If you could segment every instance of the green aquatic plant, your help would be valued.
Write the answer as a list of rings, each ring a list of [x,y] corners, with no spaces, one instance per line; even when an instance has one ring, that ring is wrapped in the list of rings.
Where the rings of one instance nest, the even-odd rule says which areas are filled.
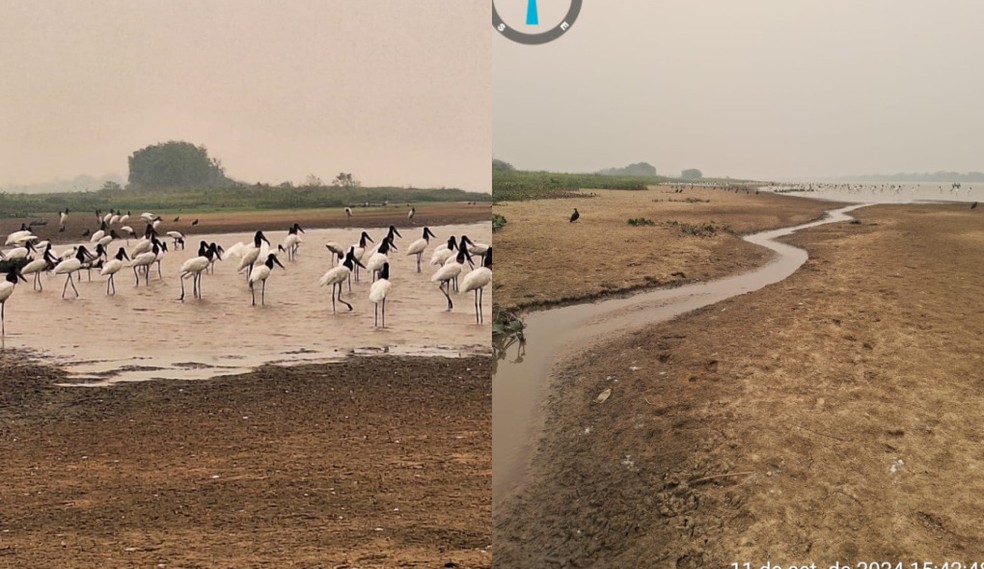
[[[507,222],[506,218],[502,215],[493,213],[492,216],[492,229],[493,233],[503,229]]]

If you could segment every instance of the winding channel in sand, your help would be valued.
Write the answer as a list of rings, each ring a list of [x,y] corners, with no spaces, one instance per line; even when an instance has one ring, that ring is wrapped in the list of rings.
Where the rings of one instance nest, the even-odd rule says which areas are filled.
[[[621,334],[689,312],[781,281],[794,273],[809,257],[805,250],[776,241],[780,237],[811,227],[850,220],[848,213],[868,204],[857,204],[829,211],[823,219],[800,225],[757,233],[744,237],[746,241],[771,249],[776,255],[769,263],[753,270],[730,277],[668,289],[658,289],[621,298],[569,306],[532,313],[525,319],[527,343],[525,352],[517,353],[514,347],[504,360],[498,362],[493,378],[493,504],[499,504],[524,483],[530,458],[541,431],[541,408],[548,390],[551,367],[563,354],[584,348],[603,338]]]

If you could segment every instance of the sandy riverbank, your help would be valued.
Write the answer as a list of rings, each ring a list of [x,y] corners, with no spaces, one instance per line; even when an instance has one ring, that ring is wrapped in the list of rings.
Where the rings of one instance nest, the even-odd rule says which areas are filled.
[[[494,235],[497,257],[493,295],[496,303],[506,308],[530,308],[606,296],[629,290],[709,280],[731,274],[765,262],[771,253],[741,240],[738,235],[808,222],[836,205],[804,198],[763,193],[738,193],[711,188],[687,188],[682,194],[667,186],[656,186],[647,191],[594,191],[595,197],[496,203],[492,211],[507,217],[507,227]],[[715,226],[715,233],[698,236],[685,234],[681,225]],[[657,223],[652,226],[630,226],[628,219],[645,218]],[[576,223],[568,223],[568,217],[576,206],[582,215]]]
[[[173,230],[189,236],[208,233],[223,233],[257,231],[285,231],[295,222],[303,228],[383,228],[393,225],[416,234],[410,227],[417,227],[472,223],[491,220],[491,204],[487,202],[476,202],[470,205],[466,201],[417,204],[414,220],[407,220],[410,207],[406,204],[395,204],[385,207],[355,208],[351,219],[347,219],[342,208],[195,213],[159,212],[162,218],[161,233]],[[94,212],[74,212],[69,215],[65,231],[60,233],[57,213],[39,217],[47,221],[46,225],[32,227],[33,232],[42,240],[46,239],[59,243],[80,241],[85,230],[94,232],[100,228]],[[20,229],[21,224],[29,219],[0,219],[0,234],[5,235]],[[141,212],[133,212],[137,217],[126,222],[140,237],[147,224],[139,219]]]
[[[489,358],[352,358],[337,364],[285,368],[266,365],[249,374],[198,381],[158,381],[117,385],[110,388],[55,388],[62,374],[55,369],[22,363],[15,352],[0,354],[0,528],[0,567],[442,567],[490,567],[491,467],[491,387]]]
[[[984,307],[984,217],[962,204],[935,206],[879,206],[854,212],[862,223],[823,226],[786,239],[809,250],[812,259],[788,280],[590,349],[558,370],[546,410],[546,429],[526,491],[495,508],[494,535],[496,567],[723,567],[733,562],[800,564],[866,561],[970,560],[984,548],[984,524],[980,517],[984,462],[977,416],[982,405]],[[596,396],[609,387],[613,395],[604,403],[595,403]]]

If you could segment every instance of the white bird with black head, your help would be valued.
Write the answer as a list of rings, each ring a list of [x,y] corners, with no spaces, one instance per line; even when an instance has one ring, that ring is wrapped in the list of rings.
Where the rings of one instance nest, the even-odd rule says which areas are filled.
[[[351,274],[354,267],[361,266],[365,268],[354,256],[354,246],[346,255],[344,261],[339,265],[330,269],[323,275],[319,281],[321,286],[332,285],[332,300],[333,312],[336,312],[336,299],[340,302],[348,306],[350,312],[353,309],[351,304],[341,299],[342,287]],[[338,291],[336,296],[336,286]]]
[[[25,282],[27,281],[19,272],[16,268],[9,269],[3,282],[0,282],[0,336],[5,336],[5,326],[4,317],[5,307],[6,303],[10,298],[13,293],[18,280]]]
[[[265,284],[275,265],[285,268],[278,260],[276,254],[271,253],[267,255],[265,263],[253,270],[249,278],[249,286],[252,298],[252,305],[255,306],[255,293],[254,286],[257,282],[261,283],[261,305],[265,305]]]

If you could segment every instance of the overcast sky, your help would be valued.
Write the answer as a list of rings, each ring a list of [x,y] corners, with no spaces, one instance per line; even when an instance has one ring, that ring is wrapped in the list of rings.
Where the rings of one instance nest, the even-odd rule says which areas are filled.
[[[496,34],[493,40],[493,147],[495,156],[524,169],[587,171],[641,161],[653,163],[659,172],[677,176],[683,168],[699,168],[707,175],[766,178],[948,170],[984,170],[984,34],[984,2],[965,0],[930,2],[919,0],[588,0],[571,30],[554,42],[538,46],[520,45]],[[494,0],[509,25],[524,30],[525,0]],[[564,13],[570,0],[540,0],[540,28],[551,27]],[[506,16],[513,4],[522,4],[516,15]]]
[[[491,15],[487,3],[455,0],[322,0],[275,2],[263,0],[104,0],[4,1],[0,23],[0,184],[26,184],[84,175],[127,174],[127,156],[141,147],[174,139],[205,145],[233,178],[251,182],[302,181],[310,173],[329,181],[340,171],[351,172],[366,185],[443,186],[490,192],[491,117]]]

